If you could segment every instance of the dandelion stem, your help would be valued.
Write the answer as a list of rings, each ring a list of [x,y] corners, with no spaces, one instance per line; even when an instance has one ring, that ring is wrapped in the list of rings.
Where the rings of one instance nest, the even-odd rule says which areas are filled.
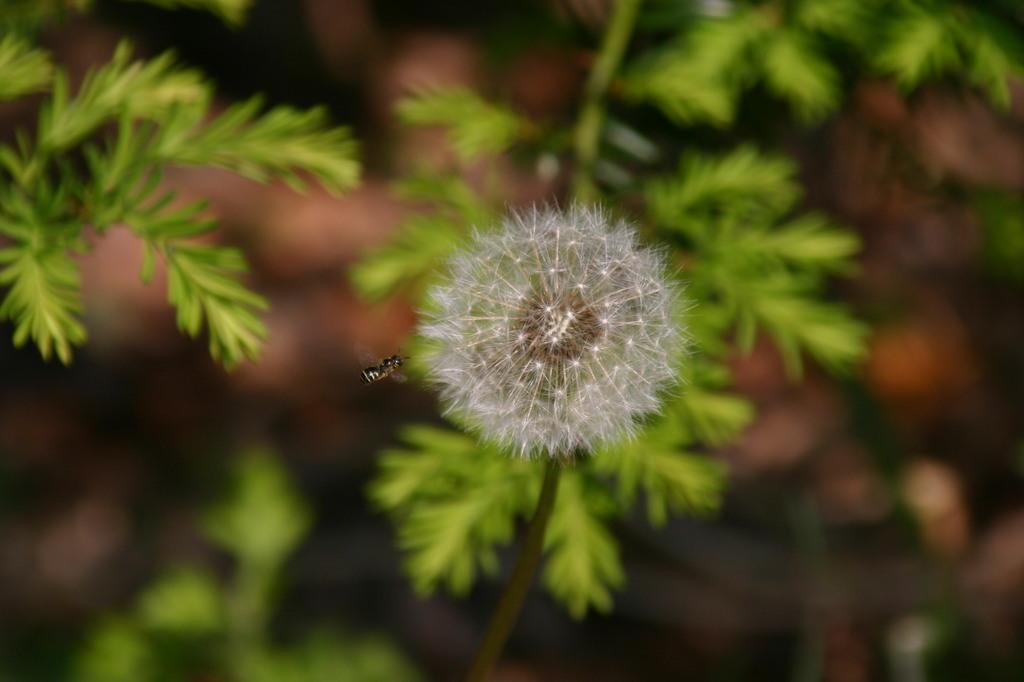
[[[548,462],[542,487],[535,512],[527,528],[519,554],[511,575],[503,590],[488,627],[478,649],[472,666],[466,677],[466,682],[483,682],[497,660],[516,621],[536,571],[542,551],[546,527],[554,505],[562,464],[553,457]]]
[[[572,183],[573,195],[578,202],[593,202],[599,195],[593,177],[594,166],[598,153],[598,146],[606,112],[605,98],[613,77],[618,69],[632,34],[641,0],[619,0],[615,4],[597,56],[585,86],[579,118],[576,123],[574,134],[574,150],[576,161]]]

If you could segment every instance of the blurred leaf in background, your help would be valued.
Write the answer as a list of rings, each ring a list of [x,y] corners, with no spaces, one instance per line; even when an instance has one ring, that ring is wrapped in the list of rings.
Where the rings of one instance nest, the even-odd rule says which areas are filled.
[[[351,636],[328,626],[303,625],[308,634],[293,643],[276,643],[270,631],[287,559],[310,530],[311,512],[275,454],[264,447],[240,452],[230,480],[228,492],[206,511],[204,525],[208,539],[228,552],[234,563],[226,580],[199,566],[179,566],[167,569],[142,590],[131,610],[102,617],[90,629],[75,663],[74,679],[83,682],[170,682],[207,677],[257,681],[318,682],[420,682],[420,675],[386,637],[370,635]]]

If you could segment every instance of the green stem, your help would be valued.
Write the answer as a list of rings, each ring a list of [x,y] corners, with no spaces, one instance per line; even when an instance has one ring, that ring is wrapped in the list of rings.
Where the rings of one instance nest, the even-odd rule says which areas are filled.
[[[632,34],[641,0],[617,0],[592,69],[585,86],[580,113],[574,132],[574,150],[576,162],[572,183],[572,192],[577,201],[588,202],[596,200],[599,194],[593,178],[594,165],[597,159],[599,143],[606,112],[606,96],[613,77],[618,70]]]
[[[527,529],[517,561],[509,580],[505,586],[469,672],[466,677],[466,682],[483,682],[496,662],[516,621],[535,574],[542,553],[545,531],[554,505],[562,463],[553,459],[548,463],[536,509]]]

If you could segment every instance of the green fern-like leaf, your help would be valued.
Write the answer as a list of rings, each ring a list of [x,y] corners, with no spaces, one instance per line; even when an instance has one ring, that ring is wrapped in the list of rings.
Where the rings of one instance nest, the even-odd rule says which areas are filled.
[[[126,223],[145,240],[146,254],[142,276],[147,281],[153,268],[153,257],[158,253],[166,261],[168,273],[168,300],[176,307],[178,327],[190,336],[197,337],[206,324],[211,355],[228,367],[233,367],[244,358],[256,359],[267,336],[266,327],[256,313],[268,307],[265,299],[246,288],[239,277],[248,269],[243,256],[234,248],[188,242],[184,239],[211,231],[213,222],[198,217],[204,207],[201,202],[174,209],[166,207],[174,195],[165,195],[162,199],[144,209],[125,216]]]
[[[682,426],[694,441],[705,443],[714,446],[720,446],[735,440],[754,419],[755,411],[753,404],[747,399],[738,395],[696,386],[688,386],[676,403],[668,408],[676,410]]]
[[[597,471],[615,476],[619,493],[626,504],[633,504],[641,490],[645,495],[648,517],[652,523],[659,525],[664,523],[670,512],[686,512],[706,515],[716,511],[721,501],[721,491],[724,485],[724,465],[717,460],[687,452],[684,448],[693,441],[680,418],[680,411],[671,411],[645,430],[637,440],[597,453],[592,464]]]
[[[406,201],[427,203],[450,216],[452,220],[467,226],[483,227],[493,221],[494,215],[493,207],[479,195],[461,175],[451,173],[419,172],[397,181],[395,187],[396,195]]]
[[[543,583],[564,606],[574,618],[581,618],[591,609],[603,612],[610,610],[612,603],[612,590],[621,586],[625,581],[617,544],[605,521],[618,506],[604,488],[588,482],[578,470],[566,469],[561,474],[558,495],[549,523],[545,540],[547,556],[542,574]]]
[[[204,109],[179,109],[164,125],[151,150],[153,160],[166,163],[208,165],[225,168],[259,181],[267,181],[270,177],[280,178],[298,190],[306,189],[307,184],[301,175],[306,172],[333,193],[340,194],[354,187],[359,177],[359,164],[355,157],[356,145],[345,128],[327,127],[326,109],[320,108],[302,111],[281,105],[259,115],[263,100],[257,97],[233,106],[208,122]]]
[[[719,313],[718,323],[712,325],[710,336],[714,340],[714,327],[727,320],[734,324],[742,347],[750,348],[758,329],[766,329],[781,349],[793,376],[801,371],[801,353],[806,352],[833,371],[844,371],[863,356],[864,327],[842,309],[818,300],[824,274],[847,273],[853,268],[851,257],[860,246],[854,234],[836,227],[819,215],[809,214],[781,222],[799,195],[794,166],[789,159],[762,155],[747,146],[722,157],[684,156],[678,175],[650,182],[646,189],[651,214],[667,228],[682,233],[694,245],[690,292],[698,302],[709,302],[704,311]]]
[[[0,285],[10,287],[0,307],[0,318],[13,320],[15,324],[14,343],[20,347],[31,339],[39,349],[45,360],[54,355],[64,364],[70,364],[73,347],[84,342],[87,333],[79,318],[82,308],[80,293],[81,284],[77,265],[60,246],[53,246],[38,248],[23,244],[0,249]]]
[[[871,33],[871,7],[860,0],[800,0],[792,5],[792,24],[797,28],[859,44],[863,43]]]
[[[751,75],[749,60],[758,44],[764,40],[771,27],[764,15],[753,8],[737,5],[730,8],[728,13],[719,17],[704,17],[698,20],[689,31],[680,36],[679,41],[688,46],[693,63],[698,68],[730,83],[741,84],[749,79]]]
[[[950,33],[950,25],[945,15],[931,12],[909,4],[904,11],[888,25],[882,45],[870,56],[878,69],[895,77],[898,83],[907,89],[915,87],[928,78],[941,73],[957,64],[958,58],[954,36]]]
[[[55,186],[42,179],[37,186],[38,196],[28,196],[17,187],[10,185],[0,186],[0,234],[7,238],[5,247],[0,248],[0,285],[8,288],[0,307],[0,319],[11,319],[15,324],[14,345],[21,346],[30,340],[36,344],[45,359],[55,355],[64,364],[70,363],[73,347],[86,339],[86,331],[79,318],[82,311],[80,292],[81,285],[78,266],[70,256],[70,252],[84,250],[84,245],[78,235],[81,226],[65,210],[75,188],[66,182]]]
[[[413,289],[414,295],[435,271],[444,257],[450,253],[461,237],[461,231],[447,218],[442,214],[415,215],[405,222],[396,236],[384,245],[360,260],[350,271],[350,278],[356,290],[369,301],[379,302],[401,290]]]
[[[781,352],[790,375],[796,377],[802,373],[802,352],[806,352],[822,365],[837,373],[844,373],[865,357],[867,326],[852,317],[842,305],[821,301],[809,292],[795,287],[791,281],[781,278],[751,285],[739,303],[738,336],[743,346],[749,348],[752,344],[758,325],[768,332]]]
[[[0,40],[0,101],[11,100],[46,88],[52,79],[53,69],[48,53],[33,47],[14,33],[9,33]]]
[[[67,76],[59,70],[54,78],[53,95],[41,111],[38,136],[40,149],[46,153],[58,152],[72,147],[103,124],[128,113],[135,117],[157,117],[174,107],[204,105],[211,93],[196,72],[177,68],[172,54],[166,53],[150,61],[131,61],[132,45],[127,41],[122,41],[109,62],[88,74],[78,91],[72,98]]]
[[[453,148],[463,161],[468,161],[483,155],[500,153],[509,148],[526,129],[525,121],[510,109],[487,101],[466,88],[454,87],[416,93],[401,100],[396,110],[398,116],[405,124],[422,126],[435,125],[444,126],[448,129]]]
[[[815,49],[812,40],[803,32],[784,30],[774,32],[763,48],[763,69],[768,87],[791,104],[796,112],[805,120],[817,120],[837,107],[840,101],[839,76],[834,66]]]
[[[627,98],[637,101],[650,101],[671,119],[680,124],[709,123],[723,128],[734,120],[741,89],[751,78],[749,52],[764,39],[765,24],[757,13],[744,8],[724,17],[706,17],[698,20],[671,43],[637,60],[624,74],[624,91]]]
[[[266,300],[245,287],[238,277],[247,270],[244,258],[237,249],[199,244],[179,243],[163,250],[168,269],[168,294],[170,302],[177,308],[178,327],[192,337],[197,337],[205,320],[208,331],[211,355],[230,368],[245,358],[255,361],[267,336],[266,327],[255,311],[268,308]]]
[[[811,213],[799,216],[781,225],[750,230],[741,237],[743,249],[766,260],[770,259],[793,268],[811,272],[824,272],[842,274],[849,273],[854,266],[850,258],[860,250],[860,240],[854,232],[842,229],[832,224],[823,215]]]
[[[669,227],[689,227],[694,210],[731,205],[738,200],[749,203],[757,203],[775,210],[783,210],[791,207],[801,193],[800,187],[794,180],[795,166],[792,160],[785,157],[762,154],[751,146],[743,146],[728,154],[716,157],[696,153],[684,155],[681,159],[678,174],[668,178],[651,180],[647,185],[645,191],[651,213],[660,222]]]
[[[515,517],[531,512],[537,496],[543,471],[536,463],[509,459],[493,449],[459,433],[427,426],[414,426],[403,429],[402,438],[408,448],[385,451],[382,456],[381,472],[370,488],[370,495],[375,504],[394,519],[398,527],[399,543],[407,553],[406,565],[416,590],[427,595],[442,584],[455,594],[463,594],[474,584],[478,571],[492,573],[498,569],[496,546],[513,538]]]
[[[122,41],[108,63],[90,71],[74,94],[67,74],[58,68],[52,79],[52,95],[43,103],[35,136],[18,132],[15,146],[0,145],[0,224],[17,243],[8,255],[7,280],[12,286],[3,305],[16,324],[16,341],[35,340],[44,355],[54,354],[67,363],[73,346],[83,341],[86,334],[75,316],[80,308],[77,275],[59,252],[70,249],[87,223],[101,234],[112,224],[126,224],[145,241],[144,281],[150,279],[157,254],[168,263],[171,302],[178,307],[178,326],[193,337],[207,327],[212,354],[229,366],[257,356],[267,330],[256,314],[267,303],[240,282],[246,263],[235,249],[188,244],[185,239],[213,230],[212,221],[197,218],[199,207],[171,208],[171,195],[160,187],[161,170],[169,164],[202,164],[223,167],[263,182],[277,178],[302,189],[310,178],[336,194],[355,186],[359,173],[355,145],[346,129],[330,126],[323,109],[300,111],[282,106],[263,112],[258,98],[212,113],[213,87],[196,72],[178,67],[169,52],[147,61],[133,59],[131,44]],[[9,37],[0,42],[0,65],[11,93],[38,86],[49,65],[36,53]]]
[[[1024,42],[1019,33],[1003,22],[991,17],[979,10],[974,10],[968,20],[956,23],[956,29],[963,49],[967,80],[984,90],[995,105],[1005,109],[1010,107],[1010,93],[1009,82],[1012,77],[1024,74]]]
[[[670,120],[681,125],[708,123],[722,128],[734,120],[738,94],[725,80],[707,72],[689,58],[688,52],[677,50],[666,50],[637,61],[623,76],[623,92],[627,99],[636,102],[649,102],[660,109]]]
[[[401,292],[417,298],[426,284],[437,271],[443,260],[459,242],[471,226],[484,226],[493,221],[493,209],[485,203],[461,176],[451,174],[419,173],[402,180],[396,187],[396,194],[405,201],[429,205],[431,212],[418,212],[409,217],[391,239],[367,254],[350,269],[350,277],[356,291],[369,301],[378,302]]]

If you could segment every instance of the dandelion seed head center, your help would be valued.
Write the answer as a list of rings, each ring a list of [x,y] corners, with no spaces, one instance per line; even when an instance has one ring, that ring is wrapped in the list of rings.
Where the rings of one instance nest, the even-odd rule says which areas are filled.
[[[591,307],[579,294],[577,289],[571,289],[568,295],[553,295],[538,293],[524,299],[518,307],[523,312],[515,322],[517,350],[539,363],[538,367],[549,365],[565,365],[577,367],[577,362],[587,348],[605,333],[600,320]]]

